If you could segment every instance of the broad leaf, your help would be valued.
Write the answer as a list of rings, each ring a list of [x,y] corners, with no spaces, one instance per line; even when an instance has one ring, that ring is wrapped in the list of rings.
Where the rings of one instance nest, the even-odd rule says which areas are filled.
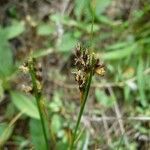
[[[39,150],[47,150],[46,147],[46,143],[45,142],[43,133],[41,123],[39,120],[31,119],[30,122],[29,126],[30,128],[31,140],[34,146],[34,149]]]
[[[3,78],[7,76],[11,75],[11,72],[12,74],[14,68],[13,63],[12,53],[11,49],[10,49],[4,33],[3,32],[2,33],[0,28],[0,30],[0,44],[1,42],[0,49],[0,64],[1,62],[0,69],[0,77]]]
[[[11,92],[11,95],[12,101],[17,108],[22,112],[28,116],[32,118],[40,119],[39,118],[39,113],[37,107],[34,102],[35,100],[32,96],[28,96],[24,94],[17,92]]]
[[[7,38],[8,40],[16,37],[22,33],[23,33],[23,32],[25,29],[24,22],[14,22],[12,25],[4,28],[5,33],[7,36]]]
[[[14,22],[13,24],[4,28],[3,29],[0,25],[0,44],[1,42],[0,49],[0,63],[1,61],[0,70],[0,77],[3,78],[4,78],[11,75],[13,73],[14,67],[13,60],[12,51],[9,46],[8,40],[14,38],[19,35],[24,31],[24,23],[22,22]]]

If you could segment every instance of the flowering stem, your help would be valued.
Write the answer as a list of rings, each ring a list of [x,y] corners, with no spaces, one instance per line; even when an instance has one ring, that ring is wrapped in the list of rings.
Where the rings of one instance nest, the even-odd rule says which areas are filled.
[[[37,84],[36,74],[35,72],[33,59],[32,58],[29,62],[29,71],[32,81],[33,89],[35,96],[35,97],[37,104],[38,109],[40,117],[40,119],[42,127],[44,137],[46,146],[47,148],[47,150],[49,150],[49,146],[48,139],[46,132],[45,123],[44,124],[44,119],[42,111],[41,104],[40,105],[41,101],[41,95],[42,97],[41,93],[41,89],[40,91]]]
[[[81,103],[82,101],[81,105],[80,110],[77,121],[73,135],[73,138],[71,142],[70,149],[71,150],[73,149],[74,145],[76,139],[77,131],[78,130],[82,115],[83,115],[83,113],[85,106],[88,96],[90,88],[91,83],[94,70],[93,69],[93,64],[96,62],[94,62],[93,47],[93,34],[94,18],[94,8],[92,8],[92,17],[91,32],[91,40],[90,38],[91,42],[91,46],[90,57],[91,55],[90,63],[91,69],[87,79],[87,81],[84,92],[83,93],[83,99],[81,96]]]
[[[75,130],[73,134],[73,138],[71,142],[70,149],[71,150],[73,149],[74,143],[76,139],[76,136],[77,132],[81,119],[84,109],[87,99],[91,83],[93,74],[93,67],[91,67],[91,70],[88,78],[87,81],[84,93],[83,92],[84,96],[83,94],[83,100],[81,100],[82,104],[81,103],[80,111],[78,117],[78,119],[76,125]],[[92,60],[91,61],[92,65],[90,66],[93,66],[93,57],[92,55]]]

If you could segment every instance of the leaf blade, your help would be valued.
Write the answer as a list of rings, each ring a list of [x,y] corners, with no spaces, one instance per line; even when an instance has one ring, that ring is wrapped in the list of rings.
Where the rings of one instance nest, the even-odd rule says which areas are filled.
[[[36,106],[36,105],[32,102],[36,100],[32,97],[30,97],[26,95],[19,92],[11,92],[11,98],[14,105],[23,113],[32,118],[39,119],[40,119],[38,110]]]

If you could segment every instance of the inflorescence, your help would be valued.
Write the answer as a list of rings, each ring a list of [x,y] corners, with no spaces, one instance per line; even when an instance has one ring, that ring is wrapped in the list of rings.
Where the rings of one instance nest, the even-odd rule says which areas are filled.
[[[95,54],[90,54],[90,53],[89,49],[85,48],[82,48],[80,44],[78,44],[75,51],[75,65],[77,69],[78,70],[74,73],[75,75],[75,79],[78,83],[79,89],[81,93],[83,93],[85,89],[88,78],[88,76],[91,70],[93,70],[93,76],[95,73],[101,76],[103,76],[105,72],[105,68],[103,64],[101,63],[100,62],[98,58],[96,58]]]

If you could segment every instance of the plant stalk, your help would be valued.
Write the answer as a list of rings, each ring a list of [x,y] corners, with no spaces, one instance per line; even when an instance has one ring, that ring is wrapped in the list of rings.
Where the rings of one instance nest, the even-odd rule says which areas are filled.
[[[76,138],[77,130],[78,130],[81,119],[85,106],[88,96],[91,83],[93,74],[93,62],[94,64],[93,59],[94,61],[93,57],[94,59],[93,50],[93,34],[94,18],[94,8],[92,8],[92,17],[91,32],[91,53],[90,51],[91,59],[91,63],[90,61],[91,65],[91,70],[89,74],[89,77],[88,77],[84,93],[83,94],[83,99],[81,99],[82,105],[81,103],[80,111],[78,117],[78,119],[76,125],[75,130],[73,134],[73,138],[71,142],[70,149],[71,150],[73,149]]]
[[[78,119],[76,125],[75,130],[73,134],[73,138],[70,146],[70,150],[72,150],[74,146],[74,143],[76,139],[77,130],[78,130],[82,115],[84,110],[88,95],[91,83],[93,74],[93,69],[92,67],[89,75],[89,76],[87,80],[87,82],[83,97],[83,100],[81,100],[82,102],[82,106],[81,104],[80,111],[78,117]],[[93,57],[92,55],[92,60],[90,61],[93,61]]]
[[[39,112],[40,118],[41,123],[44,137],[46,146],[47,148],[47,150],[49,150],[49,146],[48,139],[46,132],[46,129],[44,121],[44,117],[42,112],[41,103],[40,105],[41,99],[41,95],[42,97],[41,90],[38,89],[38,87],[36,77],[36,72],[35,72],[33,59],[32,58],[30,62],[29,60],[29,71],[32,81],[33,89],[35,96],[36,101],[37,103],[37,107]]]

